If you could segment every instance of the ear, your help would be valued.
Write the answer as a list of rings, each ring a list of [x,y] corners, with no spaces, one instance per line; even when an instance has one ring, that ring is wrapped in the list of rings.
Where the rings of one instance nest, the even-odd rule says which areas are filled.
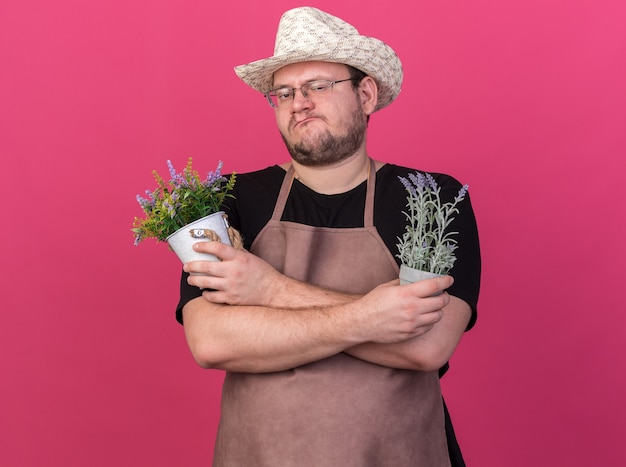
[[[369,76],[365,76],[359,84],[359,95],[365,115],[371,115],[376,107],[378,99],[378,92],[377,85],[374,79]]]

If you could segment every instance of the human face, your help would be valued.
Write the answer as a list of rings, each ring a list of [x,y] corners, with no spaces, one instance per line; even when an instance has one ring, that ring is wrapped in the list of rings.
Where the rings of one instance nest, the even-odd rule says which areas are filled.
[[[275,109],[277,124],[282,137],[293,160],[305,166],[325,166],[340,162],[352,156],[364,147],[367,124],[367,116],[364,111],[358,94],[353,88],[351,82],[337,83],[328,95],[305,98],[298,89],[289,105]],[[342,64],[319,62],[304,62],[286,66],[277,71],[274,76],[274,88],[283,86],[293,88],[297,88],[310,81],[322,79],[332,81],[342,80],[350,77],[348,67]]]

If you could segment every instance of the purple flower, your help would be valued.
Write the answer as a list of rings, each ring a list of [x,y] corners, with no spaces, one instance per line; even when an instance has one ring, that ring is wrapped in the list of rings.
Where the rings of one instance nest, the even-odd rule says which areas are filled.
[[[428,183],[433,190],[437,190],[438,187],[436,182],[430,173],[426,173],[426,176],[425,174]]]
[[[166,200],[166,201],[163,202],[163,207],[167,210],[168,214],[171,218],[174,218],[176,214],[175,206],[170,203],[170,202]]]
[[[167,159],[167,164],[172,184],[176,187],[185,187],[189,185],[183,174],[178,174],[175,169],[171,161]]]
[[[221,174],[222,167],[224,162],[220,160],[218,163],[217,167],[215,172],[212,171],[208,172],[207,177],[204,183],[205,186],[209,187],[217,183],[218,182],[224,181],[224,179]]]
[[[142,209],[146,212],[147,212],[151,211],[154,207],[156,202],[154,194],[148,190],[146,190],[146,194],[148,195],[148,199],[144,198],[140,195],[136,195],[137,202],[138,202]]]
[[[407,179],[403,177],[399,176],[399,179],[405,188],[410,194],[412,196],[416,196],[417,194],[415,189],[411,184],[408,179]]]
[[[455,199],[455,203],[462,201],[466,194],[468,190],[469,186],[468,184],[465,184],[459,191]]]
[[[421,192],[426,185],[424,176],[422,173],[416,172],[418,173],[413,173],[409,174],[409,178],[418,191]]]
[[[172,180],[176,179],[177,178],[177,174],[173,165],[171,161],[172,160],[167,160],[167,164],[170,176]]]
[[[148,200],[142,197],[138,194],[136,197],[137,201],[142,208],[143,209],[145,209],[145,207],[148,203]]]

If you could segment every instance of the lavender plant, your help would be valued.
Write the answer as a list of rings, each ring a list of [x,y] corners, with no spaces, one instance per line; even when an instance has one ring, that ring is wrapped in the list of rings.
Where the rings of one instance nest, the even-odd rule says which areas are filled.
[[[157,188],[153,191],[146,190],[146,198],[137,194],[137,200],[145,214],[144,218],[135,217],[132,230],[135,235],[135,246],[148,237],[162,241],[182,227],[196,220],[219,211],[226,197],[232,196],[230,192],[235,184],[236,174],[232,173],[228,179],[221,174],[223,164],[220,160],[215,171],[209,172],[203,181],[197,171],[192,168],[192,158],[190,157],[185,167],[181,173],[177,173],[171,162],[167,161],[170,177],[170,181],[165,181],[154,169],[152,173],[157,183]]]
[[[442,203],[440,196],[440,189],[431,174],[416,173],[408,175],[408,179],[404,177],[398,177],[408,192],[407,199],[408,212],[403,212],[408,220],[405,232],[397,245],[399,252],[396,256],[400,259],[401,263],[408,267],[438,274],[447,274],[452,268],[456,260],[455,251],[458,247],[457,242],[453,237],[459,233],[447,231],[450,225],[458,211],[457,205],[464,199],[468,189],[468,184],[462,187],[453,201]]]

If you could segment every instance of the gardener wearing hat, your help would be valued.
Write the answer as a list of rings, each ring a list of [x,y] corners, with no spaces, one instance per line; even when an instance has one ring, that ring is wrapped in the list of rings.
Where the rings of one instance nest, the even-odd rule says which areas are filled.
[[[218,242],[199,243],[196,250],[217,255],[222,262],[193,262],[185,265],[177,314],[194,357],[202,367],[227,370],[222,393],[221,417],[214,457],[214,466],[391,466],[451,466],[439,376],[463,334],[474,323],[480,272],[480,261],[476,228],[469,200],[465,199],[453,226],[459,231],[455,280],[446,276],[399,287],[397,262],[394,256],[397,240],[405,230],[406,191],[397,178],[415,171],[369,158],[366,147],[368,116],[390,104],[398,95],[402,80],[402,65],[391,48],[379,40],[360,35],[355,28],[340,19],[311,7],[290,10],[281,17],[273,56],[235,68],[243,81],[266,96],[292,161],[238,177],[233,198],[226,207],[231,222],[243,235],[246,250],[238,250]],[[456,193],[461,185],[452,178],[438,174],[436,178],[444,193]]]

